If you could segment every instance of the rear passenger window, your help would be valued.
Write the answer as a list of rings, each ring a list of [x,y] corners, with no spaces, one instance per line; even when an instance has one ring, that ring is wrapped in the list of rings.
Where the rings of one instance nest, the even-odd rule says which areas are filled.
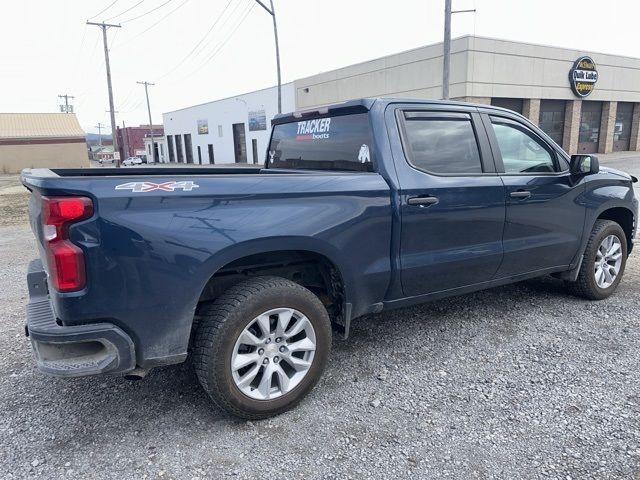
[[[473,174],[482,173],[481,159],[477,142],[470,115],[461,113],[405,112],[406,147],[408,151],[410,163],[418,169],[438,174]]]

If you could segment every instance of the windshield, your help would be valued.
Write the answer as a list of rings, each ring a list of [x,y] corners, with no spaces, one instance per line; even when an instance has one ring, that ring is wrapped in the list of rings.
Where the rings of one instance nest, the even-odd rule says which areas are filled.
[[[367,113],[357,114],[319,118],[283,124],[275,125],[268,151],[267,168],[361,171],[372,172],[372,159],[371,134]]]

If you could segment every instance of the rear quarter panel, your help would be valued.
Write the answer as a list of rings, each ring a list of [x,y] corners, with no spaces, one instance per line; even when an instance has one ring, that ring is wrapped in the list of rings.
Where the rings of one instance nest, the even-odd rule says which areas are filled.
[[[372,304],[381,300],[389,283],[390,267],[391,212],[389,187],[382,177],[376,173],[278,174],[259,174],[145,179],[156,183],[191,180],[199,186],[192,191],[155,191],[135,193],[114,188],[132,179],[123,177],[45,179],[36,186],[44,194],[78,194],[92,196],[96,211],[92,218],[73,226],[70,231],[71,239],[83,248],[86,258],[88,285],[82,292],[52,295],[56,315],[67,324],[106,319],[126,330],[136,341],[138,364],[145,366],[184,360],[196,303],[206,282],[219,268],[236,259],[259,252],[296,249],[313,251],[326,256],[340,269],[346,287],[347,301],[353,302],[353,317],[363,313]]]

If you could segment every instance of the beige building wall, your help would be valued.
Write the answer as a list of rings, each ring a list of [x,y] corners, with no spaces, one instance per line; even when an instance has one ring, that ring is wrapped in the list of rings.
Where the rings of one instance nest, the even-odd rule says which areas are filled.
[[[450,98],[455,99],[485,99],[494,97],[536,99],[577,100],[569,85],[569,72],[578,57],[589,54],[595,61],[599,76],[595,89],[586,101],[640,102],[640,59],[473,36],[465,36],[452,40]],[[393,96],[402,97],[440,99],[442,94],[442,81],[443,45],[440,43],[407,51],[304,78],[294,82],[297,110],[363,97]]]
[[[598,80],[594,91],[587,97],[587,101],[617,101],[640,102],[640,59],[583,51],[479,37],[463,37],[467,42],[469,49],[466,84],[467,92],[465,96],[571,100],[577,99],[570,88],[568,76],[575,60],[584,55],[592,56],[598,72]]]
[[[601,153],[612,151],[616,102],[634,102],[635,110],[630,146],[631,150],[640,149],[639,119],[640,103],[640,58],[634,58],[481,37],[467,36],[452,40],[450,99],[490,105],[493,98],[508,98],[523,99],[523,114],[535,124],[539,123],[541,99],[567,100],[564,130],[564,148],[570,153],[577,152],[583,102],[603,101],[603,114],[598,149]],[[442,96],[442,83],[443,43],[438,43],[304,78],[294,82],[296,109],[301,110],[362,97],[400,97],[438,99]],[[594,91],[584,99],[577,98],[570,88],[569,73],[575,61],[583,55],[590,55],[596,64],[598,79]]]
[[[294,81],[296,97],[296,109],[304,109],[331,103],[364,97],[390,96],[433,99],[442,98],[442,44],[436,44],[357,64]],[[452,41],[450,98],[464,96],[467,61],[466,42],[458,39]]]
[[[82,141],[77,143],[31,144],[7,145],[0,145],[0,173],[18,173],[25,168],[89,168],[86,144]]]

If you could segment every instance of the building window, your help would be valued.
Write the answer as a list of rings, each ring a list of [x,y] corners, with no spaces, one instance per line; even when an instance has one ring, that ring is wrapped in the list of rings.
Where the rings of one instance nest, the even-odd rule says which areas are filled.
[[[182,146],[182,137],[179,135],[175,135],[175,139],[177,156],[177,162],[180,163],[184,163],[183,153]]]
[[[523,99],[511,98],[491,98],[491,105],[511,110],[520,114],[522,114],[523,108]]]
[[[160,150],[161,157],[162,156],[164,156],[163,144],[161,143],[159,144]]]
[[[566,103],[562,100],[541,100],[540,105],[539,127],[556,142],[560,147],[563,143],[564,125]]]
[[[215,164],[214,157],[214,151],[213,146],[212,144],[208,144],[208,149],[209,163],[211,164]]]
[[[218,135],[219,137],[223,137],[223,129],[222,125],[218,125]]]
[[[201,147],[199,146],[197,146],[198,162],[198,164],[202,164]]]

